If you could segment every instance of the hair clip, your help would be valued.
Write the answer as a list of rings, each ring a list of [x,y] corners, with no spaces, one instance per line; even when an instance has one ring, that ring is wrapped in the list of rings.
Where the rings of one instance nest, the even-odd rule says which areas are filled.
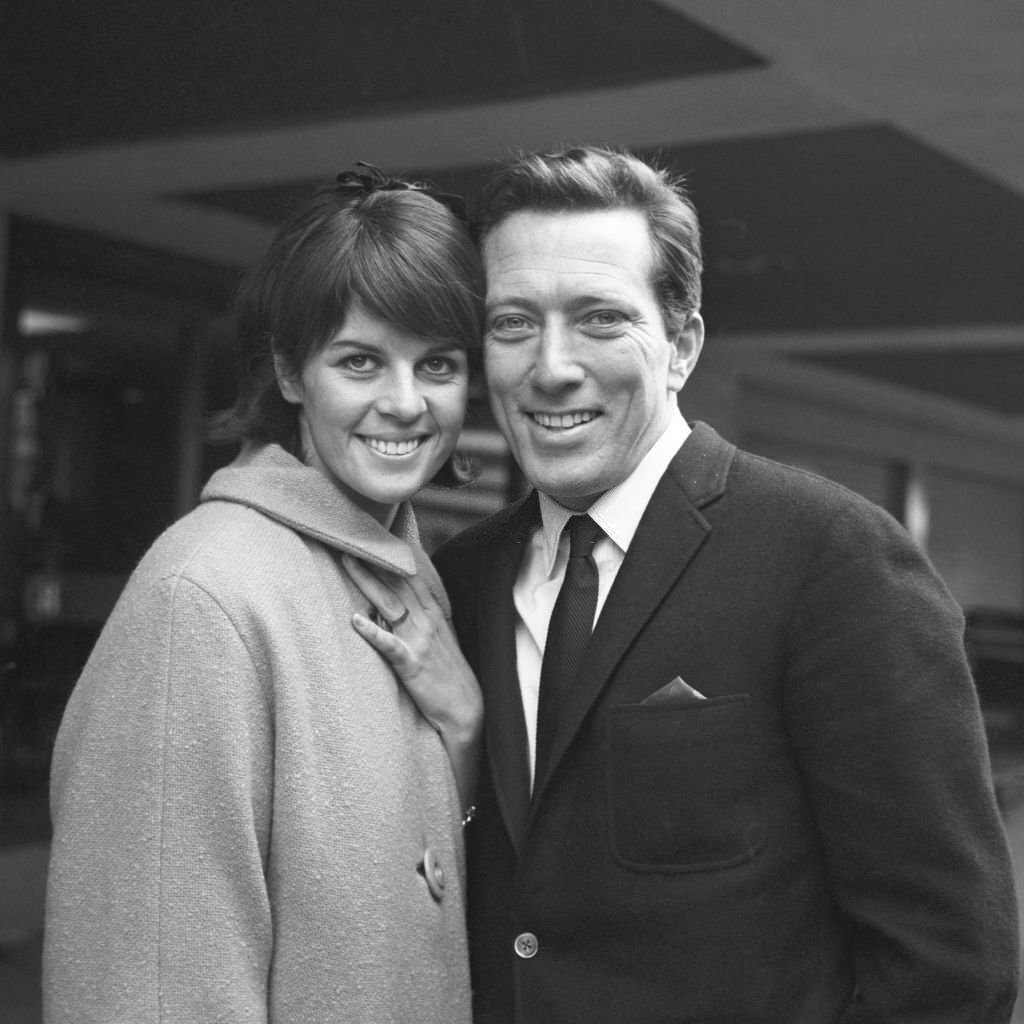
[[[336,180],[339,191],[348,198],[355,199],[366,196],[378,191],[413,191],[420,192],[439,202],[447,208],[461,221],[468,222],[468,216],[465,202],[461,196],[436,190],[433,186],[422,182],[409,182],[402,179],[387,176],[376,166],[364,161],[357,161],[355,167],[363,169],[345,171],[338,174]]]

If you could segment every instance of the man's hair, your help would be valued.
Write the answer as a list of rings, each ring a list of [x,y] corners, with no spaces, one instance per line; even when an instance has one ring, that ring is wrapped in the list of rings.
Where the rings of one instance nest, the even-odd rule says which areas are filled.
[[[350,174],[323,188],[278,230],[264,255],[244,281],[237,297],[238,396],[233,408],[213,421],[212,439],[277,443],[298,455],[298,408],[281,397],[275,373],[275,355],[288,373],[297,374],[342,326],[354,302],[368,313],[421,338],[452,342],[469,351],[473,362],[482,336],[483,277],[479,256],[465,224],[442,198],[424,187],[394,179],[370,180],[370,175]]]
[[[553,153],[524,154],[498,171],[483,189],[476,213],[476,235],[481,242],[508,217],[519,212],[551,213],[633,209],[645,215],[654,251],[652,286],[659,300],[667,329],[672,333],[682,329],[689,317],[700,309],[703,260],[698,215],[686,191],[684,179],[654,166],[626,152],[584,145]]]

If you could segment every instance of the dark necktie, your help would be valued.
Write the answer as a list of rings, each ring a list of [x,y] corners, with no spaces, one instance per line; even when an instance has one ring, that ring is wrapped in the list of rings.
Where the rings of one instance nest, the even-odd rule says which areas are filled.
[[[592,632],[598,596],[598,571],[591,553],[603,530],[587,515],[576,515],[568,521],[566,528],[569,532],[570,550],[564,579],[554,606],[547,634],[541,670],[537,727],[537,748],[534,778],[539,781],[546,766],[564,698],[575,678],[582,654]]]

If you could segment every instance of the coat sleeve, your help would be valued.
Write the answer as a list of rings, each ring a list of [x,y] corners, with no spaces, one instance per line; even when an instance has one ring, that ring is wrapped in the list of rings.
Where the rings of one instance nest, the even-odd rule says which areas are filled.
[[[48,888],[43,988],[47,1024],[177,1024],[265,1022],[272,930],[266,881],[272,772],[272,723],[264,675],[217,600],[189,581],[170,577],[140,592],[129,587],[107,625],[70,700],[56,745],[50,791],[54,832]]]
[[[856,506],[837,513],[821,536],[790,630],[785,712],[819,828],[833,897],[851,930],[858,998],[846,1024],[1006,1022],[1012,1013],[1018,961],[1017,920],[1012,871],[1001,821],[993,796],[985,738],[975,692],[963,649],[963,623],[960,611],[919,550],[888,516]]]

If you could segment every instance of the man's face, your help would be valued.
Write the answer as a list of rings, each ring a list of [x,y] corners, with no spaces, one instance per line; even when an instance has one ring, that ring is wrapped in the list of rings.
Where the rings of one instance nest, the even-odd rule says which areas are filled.
[[[523,472],[535,487],[571,509],[582,510],[629,475],[665,429],[677,395],[697,360],[703,337],[703,323],[695,314],[677,336],[669,337],[651,281],[654,255],[645,216],[637,210],[620,209],[573,213],[518,212],[509,216],[485,237],[483,252],[487,281],[485,368],[494,416]]]

